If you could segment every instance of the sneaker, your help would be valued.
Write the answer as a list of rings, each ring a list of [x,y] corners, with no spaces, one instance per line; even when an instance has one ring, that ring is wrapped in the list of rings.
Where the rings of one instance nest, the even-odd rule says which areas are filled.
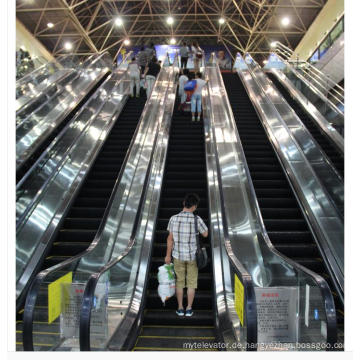
[[[130,95],[132,99],[134,96],[133,94]]]
[[[140,97],[138,93],[136,96],[138,99]]]
[[[192,121],[194,122],[195,121],[195,117],[192,117]]]
[[[184,316],[184,309],[178,309],[176,312],[177,315],[180,316]]]
[[[187,317],[189,317],[193,316],[193,310],[191,309],[187,309],[185,313],[186,318]]]
[[[197,117],[197,121],[199,122],[200,121],[200,117]]]

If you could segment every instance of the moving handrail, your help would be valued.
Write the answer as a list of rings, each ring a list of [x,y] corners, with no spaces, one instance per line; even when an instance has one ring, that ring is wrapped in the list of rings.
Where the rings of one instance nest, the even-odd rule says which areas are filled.
[[[321,183],[308,160],[295,139],[292,133],[274,106],[271,102],[254,75],[248,63],[242,59],[238,64],[237,72],[252,101],[262,123],[286,173],[304,210],[305,215],[315,236],[318,247],[336,288],[342,301],[344,292],[344,225],[332,203],[328,198]]]
[[[284,122],[291,132],[323,185],[324,191],[339,213],[339,218],[343,220],[344,206],[344,182],[342,177],[321,147],[301,121],[295,112],[286,101],[270,80],[264,73],[260,67],[248,53],[245,59],[257,82]]]
[[[114,74],[114,76],[109,75],[101,86],[87,101],[81,109],[77,112],[73,118],[57,136],[17,184],[16,188],[17,194],[17,224],[21,224],[37,200],[37,196],[44,193],[45,188],[51,179],[57,172],[60,164],[69,156],[70,151],[76,147],[76,143],[92,124],[92,120],[96,118],[102,110],[107,101],[102,101],[105,95],[111,92],[109,88],[115,81],[123,85],[120,89],[120,93],[126,92],[128,79],[125,65],[132,52],[129,52],[127,57],[122,64]],[[93,105],[100,101],[101,101],[97,108],[93,110]],[[39,183],[39,178],[45,181]],[[35,188],[32,183],[36,184]]]
[[[141,156],[142,151],[148,147],[153,142],[148,140],[147,134],[151,131],[154,135],[154,123],[153,118],[158,114],[158,108],[161,104],[162,89],[167,87],[169,83],[165,69],[158,77],[153,89],[152,95],[146,104],[127,152],[97,233],[91,245],[87,250],[76,256],[39,273],[32,284],[27,297],[24,314],[24,350],[34,350],[35,343],[33,331],[35,326],[39,326],[36,322],[37,317],[41,316],[41,309],[35,306],[39,303],[47,302],[48,284],[60,279],[65,274],[74,273],[74,284],[83,290],[83,285],[91,274],[104,264],[108,262],[115,251],[121,251],[126,244],[120,245],[114,243],[118,233],[114,227],[114,213],[118,221],[123,221],[126,228],[126,222],[130,218],[124,213],[125,209],[132,219],[135,215],[134,208],[130,203],[128,210],[122,204],[126,204],[130,196],[138,198],[138,194],[132,194],[128,188],[132,185],[136,169],[143,172],[145,159]],[[52,348],[59,347],[68,337],[77,336],[75,330],[75,334],[64,334],[55,339]],[[99,262],[99,251],[104,258]],[[103,247],[109,249],[104,253]],[[140,185],[142,189],[142,182],[139,178]],[[59,327],[59,322],[54,325]],[[78,342],[73,347],[78,347]]]
[[[114,74],[109,76],[105,82],[78,113],[74,120],[60,135],[43,154],[17,188],[17,231],[16,274],[18,307],[22,302],[22,297],[37,266],[39,261],[50,244],[59,222],[70,205],[72,197],[82,183],[94,159],[93,155],[97,154],[121,111],[126,101],[129,90],[129,81],[123,79],[124,72],[119,68]]]
[[[140,325],[140,321],[135,321],[136,317],[142,315],[145,293],[144,289],[147,275],[155,220],[156,219],[166,155],[170,122],[171,116],[175,102],[176,89],[175,78],[178,71],[177,61],[174,61],[168,76],[168,85],[161,97],[163,105],[157,117],[155,138],[151,142],[151,152],[149,157],[139,203],[126,248],[113,257],[111,261],[95,273],[91,275],[86,285],[81,308],[80,323],[80,350],[87,351],[93,348],[102,349],[108,348],[120,350]],[[99,296],[99,289],[104,279],[113,279],[114,285],[110,284],[108,290],[110,301],[114,303],[120,301],[122,311],[120,317],[113,313],[113,324],[109,319],[110,335],[103,329],[93,332],[92,327],[92,320],[96,311],[93,300]],[[99,305],[107,308],[107,301]],[[118,313],[118,309],[114,310]]]
[[[329,121],[309,99],[304,95],[305,91],[301,91],[296,85],[288,76],[286,69],[287,66],[276,54],[272,53],[269,58],[264,70],[273,74],[277,79],[287,90],[290,93],[291,97],[295,99],[319,127],[321,131],[335,146],[341,155],[344,156],[344,138],[341,134],[343,131],[343,123],[340,128]]]
[[[53,60],[55,61],[48,62],[29,73],[16,81],[16,99],[23,95],[29,95],[34,87],[39,84],[45,79],[52,73],[60,69],[67,68],[74,68],[80,65],[78,56],[74,60],[74,55],[63,55]],[[85,62],[84,65],[88,64],[88,61],[94,58],[95,54],[89,56]]]
[[[54,129],[64,120],[89,91],[111,68],[110,57],[108,53],[104,53],[93,60],[88,67],[80,71],[77,77],[69,84],[52,100],[50,100],[41,106],[38,110],[27,117],[17,129],[16,140],[16,166],[17,172],[22,167]]]
[[[223,222],[223,227],[212,224],[212,238],[214,242],[214,254],[217,254],[216,249],[222,246],[233,267],[241,264],[240,269],[249,274],[256,300],[252,299],[250,306],[254,306],[254,315],[262,293],[270,289],[274,290],[293,291],[296,287],[299,292],[297,300],[296,312],[291,315],[298,324],[298,328],[293,336],[292,340],[282,338],[282,342],[305,343],[309,341],[333,344],[336,342],[336,322],[334,302],[329,287],[323,278],[288,258],[277,251],[271,242],[265,228],[247,164],[235,122],[220,73],[219,67],[209,65],[207,69],[207,75],[209,79],[208,94],[204,99],[206,103],[205,108],[206,117],[205,122],[207,141],[208,175],[210,207],[216,196],[211,195],[211,191],[217,191],[221,207],[221,218]],[[214,261],[214,275],[220,280],[214,284],[219,291],[220,307],[224,313],[224,301],[221,292],[225,293],[226,300],[230,299],[226,305],[230,308],[234,306],[233,301],[232,285],[229,279],[228,270],[223,256],[223,269],[220,261]],[[311,287],[310,307],[321,305],[322,320],[326,322],[327,334],[323,335],[317,327],[316,322],[308,323],[306,327],[302,326],[300,322],[306,317],[304,295]],[[258,350],[270,340],[261,331],[264,315],[257,319],[258,328],[257,332]],[[235,314],[232,327],[236,330],[239,325]],[[263,262],[265,273],[261,274],[258,264]],[[222,236],[217,236],[215,232],[223,230]],[[272,342],[281,342],[281,339],[272,338]],[[227,333],[228,328],[223,326],[222,332]],[[222,272],[225,285],[221,286]],[[254,243],[253,249],[248,243]],[[216,219],[215,213],[210,218]]]

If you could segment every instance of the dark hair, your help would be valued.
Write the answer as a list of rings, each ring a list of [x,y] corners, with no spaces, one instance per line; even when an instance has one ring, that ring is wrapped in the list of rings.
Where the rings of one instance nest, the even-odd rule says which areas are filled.
[[[197,77],[202,78],[202,73],[201,72],[197,72],[196,75]]]
[[[188,78],[189,80],[193,80],[195,76],[193,75],[195,74],[189,71]]]
[[[190,193],[185,196],[183,203],[184,207],[189,208],[190,208],[193,206],[198,206],[200,202],[200,199],[198,195],[194,193]]]
[[[183,42],[183,46],[187,46],[187,44],[184,40]]]
[[[185,68],[187,69],[183,69],[183,75],[184,75],[188,76],[189,74],[189,69]]]
[[[150,44],[150,47],[154,47],[154,43],[152,41]]]
[[[143,51],[144,51],[144,45],[143,47],[142,45],[140,50]]]
[[[157,62],[157,57],[155,56],[153,56],[151,60],[154,64],[155,63]]]
[[[135,61],[137,59],[134,57],[132,57],[132,61]]]

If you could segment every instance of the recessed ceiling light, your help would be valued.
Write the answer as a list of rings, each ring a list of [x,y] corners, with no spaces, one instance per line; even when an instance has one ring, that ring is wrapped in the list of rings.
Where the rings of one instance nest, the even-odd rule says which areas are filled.
[[[175,38],[171,38],[170,40],[170,44],[175,44],[176,43],[176,39]]]
[[[65,42],[64,46],[66,50],[71,50],[73,47],[72,43],[70,42]]]
[[[221,18],[218,20],[220,24],[224,24],[225,23],[225,19],[223,18]]]
[[[127,47],[130,43],[130,40],[129,39],[126,39],[125,38],[124,43]]]
[[[51,22],[47,23],[47,25],[48,28],[53,28],[54,26],[55,25]]]
[[[290,23],[290,19],[287,17],[283,17],[285,18],[282,18],[281,22],[283,26],[288,26]]]
[[[166,21],[168,23],[166,24],[172,25],[174,22],[174,18],[170,16],[169,16]]]
[[[115,20],[115,24],[116,26],[120,26],[123,25],[123,20],[119,17],[118,16]]]

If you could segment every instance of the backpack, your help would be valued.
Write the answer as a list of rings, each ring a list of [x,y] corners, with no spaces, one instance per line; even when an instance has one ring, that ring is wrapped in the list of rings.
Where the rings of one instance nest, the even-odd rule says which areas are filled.
[[[197,83],[196,80],[190,80],[192,81],[188,81],[184,86],[184,91],[194,91],[196,87]]]

